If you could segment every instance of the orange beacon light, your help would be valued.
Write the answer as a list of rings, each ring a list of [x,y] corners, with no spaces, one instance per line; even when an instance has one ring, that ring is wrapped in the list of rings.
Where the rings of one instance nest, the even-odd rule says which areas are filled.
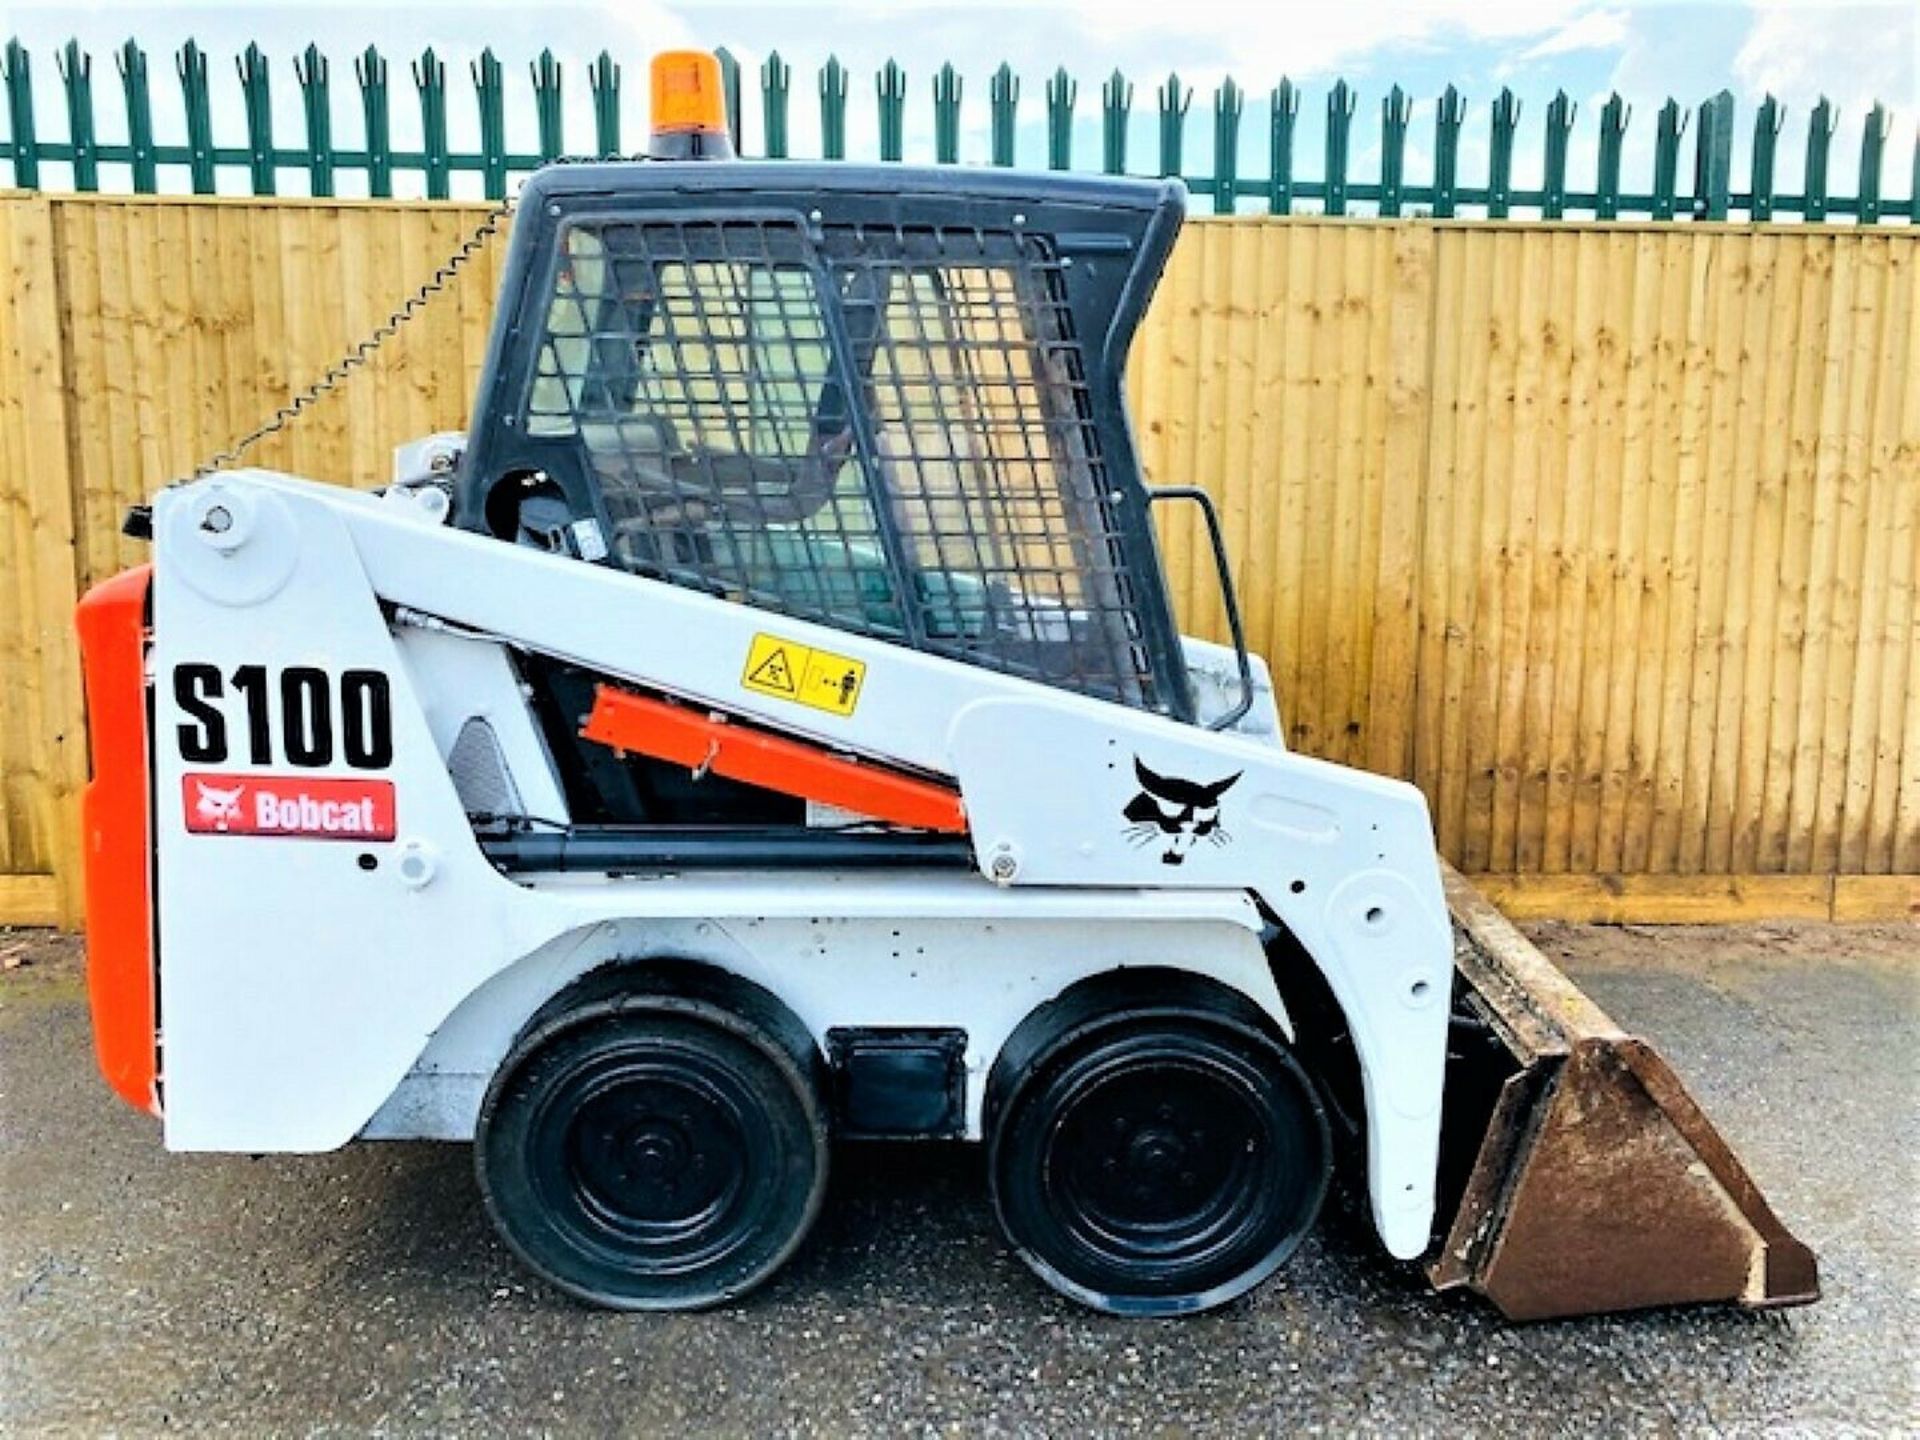
[[[667,160],[732,159],[734,154],[727,123],[720,65],[714,55],[701,51],[667,51],[654,56],[651,67],[651,158]]]

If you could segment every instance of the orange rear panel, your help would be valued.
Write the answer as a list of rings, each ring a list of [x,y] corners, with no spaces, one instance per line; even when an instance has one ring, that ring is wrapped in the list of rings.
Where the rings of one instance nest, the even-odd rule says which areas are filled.
[[[98,1062],[110,1086],[133,1106],[158,1116],[156,974],[154,953],[148,729],[144,658],[151,566],[140,566],[97,585],[80,602],[76,618],[84,660],[93,774],[84,798],[87,922],[87,973]]]

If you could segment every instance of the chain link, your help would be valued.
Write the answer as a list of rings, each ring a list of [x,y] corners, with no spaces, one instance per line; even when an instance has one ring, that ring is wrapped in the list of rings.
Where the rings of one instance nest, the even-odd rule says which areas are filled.
[[[364,366],[376,350],[424,310],[433,297],[443,292],[513,213],[516,203],[515,196],[500,200],[480,222],[417,289],[376,328],[351,348],[317,379],[291,397],[262,424],[201,463],[179,483],[201,479],[238,461],[260,442],[282,430]]]

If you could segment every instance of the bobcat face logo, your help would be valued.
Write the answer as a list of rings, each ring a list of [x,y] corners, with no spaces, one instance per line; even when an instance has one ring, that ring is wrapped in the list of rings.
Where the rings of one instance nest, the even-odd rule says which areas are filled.
[[[196,780],[197,794],[196,811],[198,818],[212,824],[215,830],[223,832],[240,819],[240,803],[245,787],[221,789]]]
[[[1141,788],[1122,811],[1128,823],[1122,834],[1137,848],[1152,844],[1162,844],[1161,863],[1179,866],[1202,838],[1219,847],[1227,844],[1232,836],[1220,823],[1220,799],[1241,777],[1242,771],[1210,784],[1159,775],[1135,757],[1135,769]]]

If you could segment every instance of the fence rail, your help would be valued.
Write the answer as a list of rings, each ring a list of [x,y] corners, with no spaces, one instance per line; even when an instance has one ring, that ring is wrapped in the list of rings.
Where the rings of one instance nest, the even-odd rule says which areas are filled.
[[[1920,896],[1920,231],[1892,228],[1293,221],[1195,222],[1182,237],[1131,358],[1130,398],[1149,478],[1208,487],[1227,525],[1249,639],[1273,664],[1290,746],[1418,782],[1448,856],[1530,912],[1638,917],[1907,913]],[[75,799],[86,772],[71,606],[90,583],[149,555],[118,530],[125,509],[249,428],[378,321],[481,217],[478,205],[37,195],[0,201],[0,570],[16,603],[0,606],[0,921],[74,914],[80,865]],[[382,484],[397,441],[464,424],[487,342],[502,255],[496,242],[358,375],[260,448],[257,463],[343,483]],[[1218,637],[1223,625],[1203,537],[1182,519],[1167,525],[1165,552],[1183,626]]]
[[[1379,165],[1372,175],[1355,174],[1352,155],[1357,93],[1341,80],[1326,95],[1320,179],[1297,170],[1296,135],[1304,92],[1284,78],[1268,94],[1263,148],[1244,87],[1228,77],[1195,124],[1211,123],[1212,174],[1186,171],[1193,87],[1172,73],[1152,91],[1158,143],[1150,157],[1131,146],[1136,86],[1117,69],[1099,86],[1100,171],[1180,176],[1220,214],[1261,207],[1268,213],[1401,214],[1677,219],[1914,220],[1920,200],[1920,142],[1916,143],[1905,200],[1883,193],[1889,113],[1878,103],[1862,118],[1854,193],[1832,191],[1839,114],[1823,97],[1807,115],[1801,189],[1787,194],[1774,184],[1787,112],[1770,94],[1753,109],[1751,160],[1745,188],[1735,189],[1732,160],[1737,105],[1725,90],[1688,109],[1670,97],[1655,111],[1651,171],[1644,189],[1627,188],[1621,165],[1632,108],[1616,93],[1600,108],[1593,188],[1573,188],[1567,180],[1577,106],[1562,90],[1543,110],[1541,184],[1513,183],[1523,106],[1508,88],[1491,102],[1485,179],[1476,185],[1459,173],[1468,102],[1452,85],[1432,103],[1433,171],[1422,184],[1405,173],[1416,102],[1397,85],[1380,101]],[[428,198],[449,198],[455,175],[476,174],[488,198],[504,197],[513,177],[568,154],[623,155],[632,148],[622,130],[622,67],[604,50],[587,69],[594,132],[590,143],[568,146],[563,67],[549,49],[527,66],[539,142],[531,153],[508,148],[506,68],[489,47],[468,65],[480,149],[452,149],[447,63],[430,47],[408,65],[418,107],[419,146],[395,147],[389,61],[370,45],[353,59],[361,122],[358,146],[336,144],[331,62],[311,44],[290,64],[304,119],[303,144],[283,145],[274,130],[271,60],[255,43],[233,62],[245,115],[245,143],[215,139],[209,55],[190,40],[173,57],[186,142],[157,141],[148,55],[130,39],[113,54],[121,88],[122,139],[100,138],[91,56],[72,41],[54,55],[64,98],[66,139],[41,139],[29,51],[14,39],[0,64],[9,126],[0,150],[20,188],[42,188],[42,165],[65,164],[77,192],[99,190],[103,166],[124,167],[127,189],[157,193],[163,171],[182,172],[194,194],[216,193],[220,171],[244,171],[255,195],[275,195],[283,175],[303,176],[310,196],[332,197],[340,172],[360,173],[371,197],[391,197],[396,173],[420,175]],[[759,154],[788,159],[794,96],[791,66],[774,52],[757,69]],[[1080,83],[1061,66],[1041,86],[1049,167],[1073,169]],[[989,159],[995,166],[1014,164],[1023,79],[1005,63],[988,79]],[[881,160],[903,160],[911,77],[891,59],[873,77]],[[851,71],[830,56],[817,75],[822,159],[846,159]],[[934,162],[959,162],[965,80],[948,63],[930,78]],[[747,153],[743,67],[720,50],[735,146]],[[1265,149],[1265,173],[1241,173],[1248,144]],[[1681,174],[1691,126],[1691,178]]]

